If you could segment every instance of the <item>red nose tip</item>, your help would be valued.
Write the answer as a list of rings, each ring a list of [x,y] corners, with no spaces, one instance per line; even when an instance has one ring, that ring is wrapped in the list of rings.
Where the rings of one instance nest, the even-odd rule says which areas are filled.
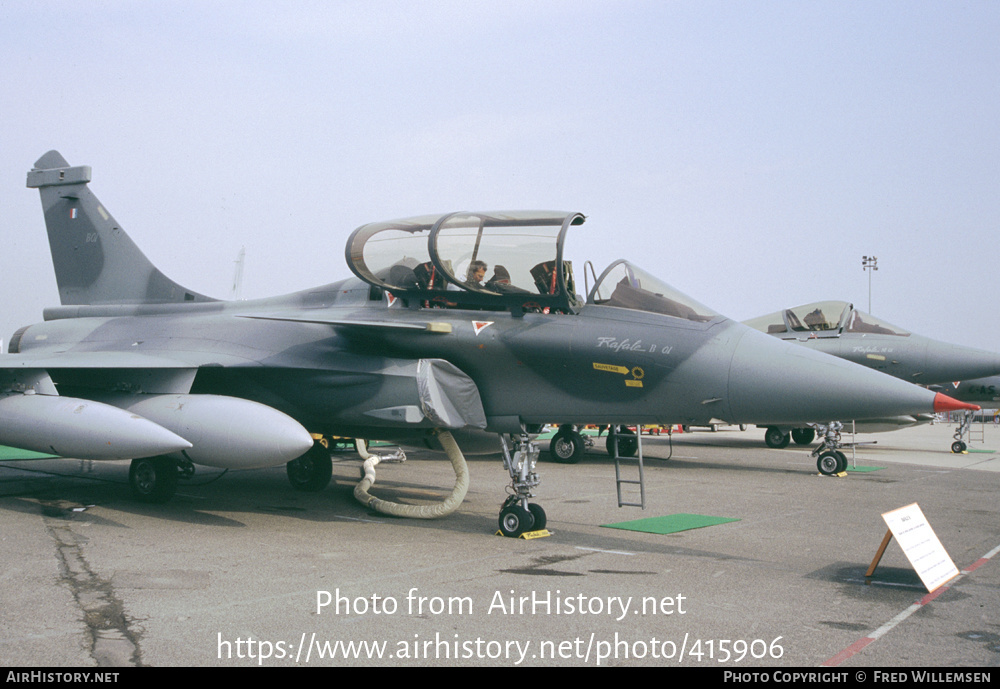
[[[934,408],[935,412],[940,412],[962,410],[979,410],[982,408],[977,405],[961,402],[941,393],[937,393],[934,402]]]

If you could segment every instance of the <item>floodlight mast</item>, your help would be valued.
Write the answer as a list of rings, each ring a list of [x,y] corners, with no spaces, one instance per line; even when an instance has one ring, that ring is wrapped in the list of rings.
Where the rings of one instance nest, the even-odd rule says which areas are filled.
[[[862,259],[863,270],[868,272],[869,281],[868,300],[868,312],[872,314],[871,299],[871,281],[872,271],[878,271],[877,262],[877,257],[873,256],[863,256]]]

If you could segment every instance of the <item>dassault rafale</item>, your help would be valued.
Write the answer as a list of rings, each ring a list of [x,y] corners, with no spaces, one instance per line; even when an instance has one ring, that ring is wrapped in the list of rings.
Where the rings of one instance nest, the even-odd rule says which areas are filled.
[[[938,386],[952,382],[1000,374],[1000,354],[941,341],[917,334],[855,308],[852,303],[841,301],[824,301],[794,307],[749,320],[744,324],[780,339],[848,360],[901,379],[947,393],[964,402],[990,401],[988,395],[960,396],[956,383],[954,392]],[[812,427],[792,427],[766,423],[765,442],[771,448],[787,447],[790,438],[798,444],[810,444],[816,435]],[[929,421],[928,415],[880,416],[876,418],[853,417],[859,430],[874,432],[892,430]],[[966,394],[989,389],[989,384],[969,383],[961,391]],[[954,448],[966,449],[958,437]],[[825,425],[819,424],[822,433]]]
[[[985,405],[987,409],[996,409],[1000,404],[1000,376],[989,377],[970,380],[958,380],[947,383],[927,386],[933,391],[944,392],[950,397],[969,403],[978,403]],[[971,411],[964,411],[959,420],[959,425],[955,430],[951,447],[952,452],[958,454],[967,452],[970,433],[975,417]],[[1000,412],[992,417],[994,423],[1000,422]]]
[[[304,490],[321,490],[331,479],[331,454],[315,438],[334,435],[357,438],[367,472],[354,493],[370,509],[407,516],[436,517],[454,510],[463,500],[469,479],[460,446],[472,452],[490,437],[490,452],[501,452],[511,483],[498,522],[508,537],[545,526],[545,511],[530,501],[538,484],[534,433],[547,421],[574,424],[704,423],[713,418],[748,423],[920,413],[971,406],[842,360],[776,340],[718,314],[622,259],[612,263],[581,298],[563,244],[586,220],[580,213],[543,211],[459,212],[362,225],[348,237],[345,257],[353,278],[284,296],[249,301],[220,301],[182,287],[154,267],[90,190],[91,168],[71,165],[57,152],[49,151],[29,171],[26,185],[40,191],[61,305],[45,309],[43,322],[18,329],[0,361],[0,444],[84,459],[130,459],[129,483],[137,499],[162,503],[201,465],[239,469],[286,464],[291,484]],[[455,485],[450,496],[437,505],[399,505],[371,496],[374,466],[360,438],[444,449],[456,469]]]

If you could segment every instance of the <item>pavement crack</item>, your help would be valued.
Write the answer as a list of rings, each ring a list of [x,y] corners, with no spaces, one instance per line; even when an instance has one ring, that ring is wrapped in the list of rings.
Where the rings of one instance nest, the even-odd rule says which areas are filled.
[[[63,581],[70,590],[81,612],[87,636],[85,642],[94,661],[100,667],[142,666],[140,635],[133,627],[133,623],[126,614],[123,603],[116,595],[110,581],[102,578],[95,573],[87,561],[83,549],[86,540],[73,531],[67,522],[65,516],[58,517],[46,512],[44,518],[47,529],[55,544]]]

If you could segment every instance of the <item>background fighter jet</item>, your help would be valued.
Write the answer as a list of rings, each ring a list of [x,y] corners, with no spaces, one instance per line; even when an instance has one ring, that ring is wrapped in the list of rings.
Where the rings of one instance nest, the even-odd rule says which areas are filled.
[[[953,398],[964,402],[977,403],[992,408],[1000,407],[1000,376],[993,376],[985,378],[952,382],[945,384],[928,386],[932,390],[942,392]]]
[[[953,398],[964,402],[982,405],[994,409],[1000,406],[1000,375],[963,381],[955,381],[944,384],[927,386],[933,391],[942,392]],[[970,411],[966,411],[961,418],[959,427],[955,430],[954,439],[951,448],[953,453],[964,453],[968,448],[968,438],[974,414]]]
[[[912,333],[854,308],[851,303],[839,301],[826,301],[799,306],[749,320],[745,324],[770,335],[848,360],[911,382],[926,386],[973,377],[987,376],[1000,373],[1000,354],[942,342]],[[900,418],[888,413],[869,418],[854,416],[860,423],[867,421],[871,429],[893,429],[922,422],[922,418],[909,416]],[[789,428],[776,424],[768,424],[764,439],[769,447],[785,447],[789,441]],[[809,444],[816,435],[811,428],[791,429],[791,437],[797,444]],[[958,398],[970,403],[982,400]]]
[[[745,321],[746,325],[784,340],[795,341],[807,347],[852,361],[914,383],[925,385],[969,378],[1000,374],[1000,354],[943,342],[912,333],[859,310],[849,303],[841,301],[826,301],[804,305]]]
[[[374,509],[409,516],[440,516],[460,504],[467,486],[464,460],[453,438],[500,434],[512,489],[498,521],[507,536],[544,525],[545,512],[529,501],[538,482],[534,469],[537,451],[528,432],[555,418],[565,423],[703,423],[714,417],[736,422],[797,422],[855,414],[914,413],[963,407],[947,398],[844,361],[782,342],[719,315],[625,261],[616,261],[598,278],[586,301],[577,296],[570,263],[562,259],[566,235],[585,220],[579,213],[549,212],[456,213],[365,225],[349,236],[345,258],[355,278],[268,300],[221,302],[184,288],[155,269],[89,189],[90,167],[72,167],[54,150],[41,157],[28,175],[28,186],[40,191],[62,306],[45,309],[45,322],[18,329],[0,363],[0,443],[94,460],[129,458],[132,493],[146,501],[164,501],[173,494],[179,475],[190,476],[196,464],[240,468],[288,464],[289,478],[297,488],[317,490],[331,480],[330,456],[310,434],[431,443],[446,450],[457,471],[454,492],[441,506],[398,506],[369,496],[375,465],[370,457],[355,496]]]

